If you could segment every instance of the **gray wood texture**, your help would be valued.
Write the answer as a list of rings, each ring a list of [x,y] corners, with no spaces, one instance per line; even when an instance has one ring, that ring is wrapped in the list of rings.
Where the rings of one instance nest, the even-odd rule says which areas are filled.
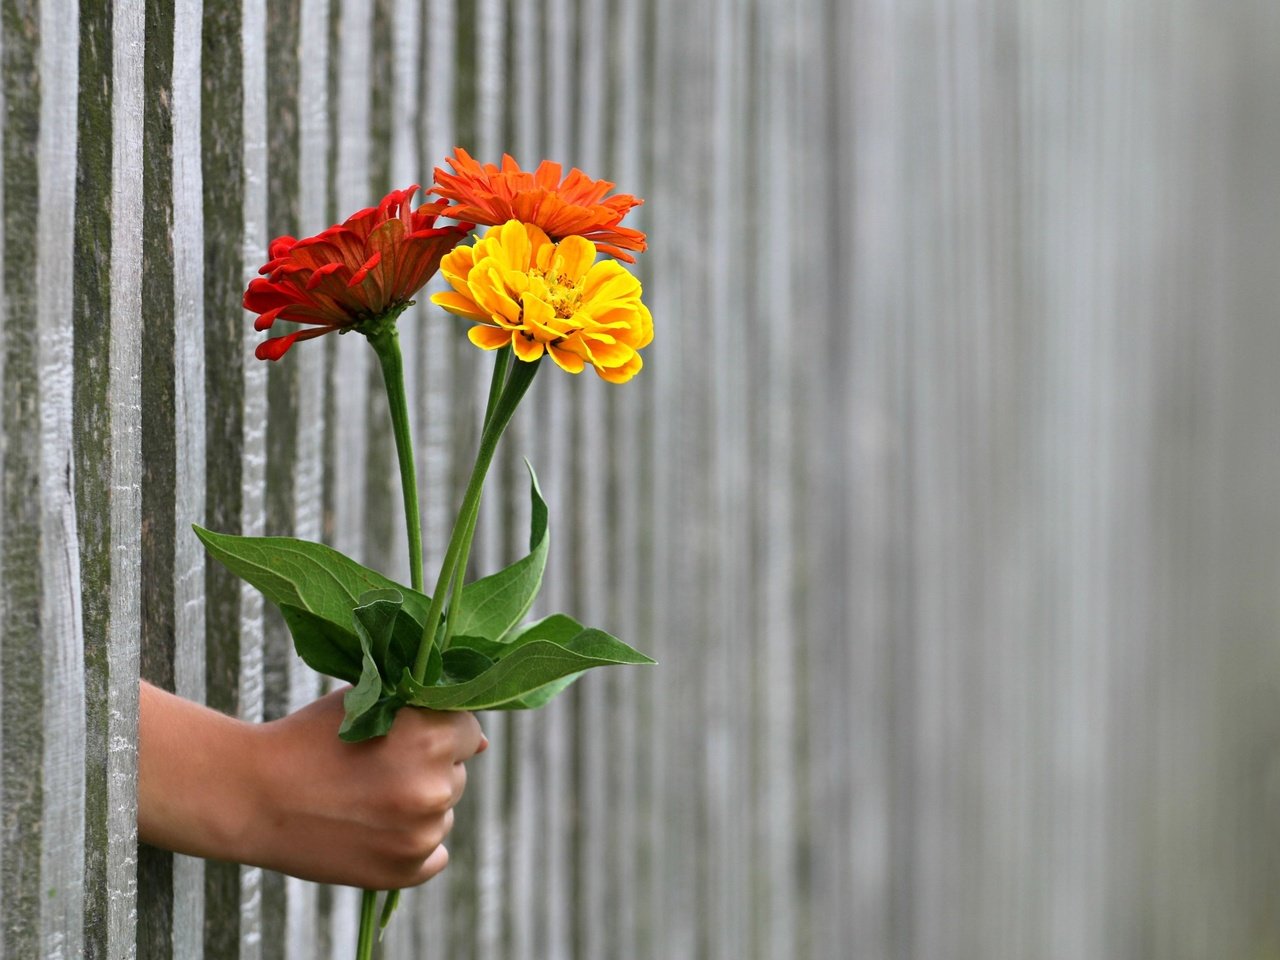
[[[398,186],[425,184],[451,148],[576,164],[647,200],[632,216],[651,240],[637,267],[658,329],[642,375],[622,389],[547,368],[512,427],[487,490],[471,573],[490,571],[521,550],[528,511],[524,456],[536,466],[551,508],[553,553],[537,613],[572,611],[656,655],[661,667],[593,675],[538,714],[481,716],[493,746],[473,766],[444,876],[407,894],[378,954],[385,960],[1179,960],[1280,958],[1280,831],[1276,828],[1280,655],[1280,270],[1280,7],[1268,0],[1084,0],[373,0],[3,0],[0,10],[0,958],[311,960],[352,956],[359,893],[138,846],[134,819],[138,677],[256,723],[285,715],[327,688],[296,656],[278,614],[202,555],[189,525],[316,538],[407,579],[393,447],[376,366],[358,339],[329,337],[263,365],[240,295],[277,234],[311,235]],[[426,303],[436,281],[400,322],[417,443],[428,578],[439,562],[470,462],[491,367],[454,321]]]

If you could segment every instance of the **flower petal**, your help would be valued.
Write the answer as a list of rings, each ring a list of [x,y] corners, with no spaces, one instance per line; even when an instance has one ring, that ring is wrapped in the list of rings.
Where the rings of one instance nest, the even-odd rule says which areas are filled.
[[[643,201],[628,194],[605,196],[615,185],[608,180],[594,180],[575,167],[563,178],[561,165],[545,160],[533,171],[525,171],[508,155],[504,155],[500,166],[478,163],[461,148],[456,148],[453,157],[445,159],[452,172],[436,167],[431,191],[448,202],[443,212],[452,217],[484,224],[499,225],[513,219],[538,227],[554,241],[577,236],[596,243],[598,251],[630,261],[628,250],[645,250],[646,242],[643,232],[619,226],[622,219]]]
[[[553,339],[562,335],[563,331],[555,325],[557,319],[554,310],[549,304],[530,293],[526,293],[522,298],[524,328],[532,334],[541,336],[547,339]]]
[[[364,281],[372,269],[378,265],[382,259],[382,255],[381,251],[375,251],[360,267],[348,282],[348,287],[353,287],[358,285]]]
[[[476,346],[482,349],[491,350],[505,347],[512,342],[512,336],[510,332],[501,328],[480,324],[471,327],[468,331],[468,338]]]
[[[547,344],[547,351],[558,366],[568,372],[574,374],[580,373],[585,367],[585,360],[579,355],[554,344]]]
[[[255,357],[260,360],[279,360],[295,342],[311,339],[331,332],[338,327],[308,328],[280,337],[269,339],[259,344],[255,350]]]
[[[332,262],[323,265],[312,272],[305,285],[307,290],[315,290],[324,281],[326,277],[330,276],[345,268],[344,264],[340,262]]]
[[[453,291],[445,291],[431,296],[431,302],[456,315],[483,321],[489,321],[489,315],[475,304],[471,298]]]
[[[620,367],[604,368],[597,366],[596,371],[600,377],[608,382],[619,384],[626,382],[642,369],[643,362],[641,357],[637,352],[628,363]]]
[[[556,248],[556,255],[552,264],[552,273],[563,276],[566,281],[575,285],[582,281],[595,261],[596,251],[594,244],[579,236],[570,236],[561,241]]]
[[[542,356],[544,349],[544,345],[542,341],[534,338],[529,334],[521,332],[516,332],[511,335],[511,342],[517,356],[521,361],[531,362]]]

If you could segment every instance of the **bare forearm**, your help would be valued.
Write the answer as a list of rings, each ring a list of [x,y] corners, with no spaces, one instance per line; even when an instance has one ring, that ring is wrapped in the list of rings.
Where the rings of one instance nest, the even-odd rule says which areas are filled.
[[[257,765],[260,749],[260,729],[143,683],[140,689],[138,808],[139,839],[147,843],[186,854],[224,860],[242,860],[246,828],[263,798],[258,795],[262,777]]]

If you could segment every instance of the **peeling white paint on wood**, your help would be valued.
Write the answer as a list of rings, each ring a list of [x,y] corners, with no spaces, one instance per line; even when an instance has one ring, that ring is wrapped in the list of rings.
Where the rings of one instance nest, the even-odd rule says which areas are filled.
[[[69,960],[82,952],[85,814],[85,722],[82,708],[85,686],[79,550],[73,479],[72,428],[72,256],[76,161],[77,17],[72,4],[45,3],[40,10],[40,68],[42,79],[38,152],[40,218],[35,228],[39,339],[37,352],[40,430],[41,582],[40,622],[43,664],[43,842],[41,846],[41,949],[48,960]]]
[[[172,231],[175,335],[174,350],[176,449],[175,467],[174,622],[176,630],[174,660],[175,692],[189,699],[203,702],[205,694],[204,550],[189,529],[192,523],[204,524],[205,384],[203,313],[203,212],[200,131],[201,103],[201,42],[203,7],[201,0],[177,0],[174,15],[172,103],[173,163],[173,224]],[[173,955],[196,958],[202,954],[204,862],[190,857],[174,856]]]
[[[132,960],[136,955],[137,888],[136,779],[140,616],[141,510],[141,274],[143,203],[141,170],[143,99],[142,45],[144,36],[143,11],[136,5],[120,5],[113,11],[112,104],[112,205],[109,321],[111,325],[109,401],[111,405],[111,576],[107,758],[109,807],[108,872],[108,960]]]
[[[267,260],[267,67],[267,15],[265,0],[243,0],[241,7],[242,99],[244,195],[243,199],[242,280],[246,286],[257,274],[257,266]],[[267,368],[253,354],[260,336],[253,328],[255,316],[246,310],[243,319],[243,434],[241,442],[241,530],[246,537],[266,534],[266,498]],[[241,718],[251,722],[262,722],[264,709],[264,600],[259,592],[242,582],[240,593],[240,654],[238,699]],[[263,871],[257,867],[240,868],[240,960],[259,960],[263,955]]]

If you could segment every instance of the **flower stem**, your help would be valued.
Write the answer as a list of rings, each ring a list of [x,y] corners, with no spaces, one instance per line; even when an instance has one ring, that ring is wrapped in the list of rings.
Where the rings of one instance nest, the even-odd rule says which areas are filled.
[[[497,352],[487,400],[486,409],[482,426],[482,432],[489,426],[505,385],[512,355],[512,351],[502,349]]]
[[[483,433],[473,470],[456,519],[428,612],[423,637],[418,649],[412,676],[420,683],[425,673],[431,646],[435,640],[444,609],[445,595],[458,567],[458,561],[469,544],[468,532],[473,530],[484,480],[500,439],[522,398],[530,386],[539,366],[539,361],[515,362],[497,401],[493,406],[491,418]]]
[[[372,960],[374,944],[375,914],[377,892],[372,890],[364,890],[362,894],[360,924],[357,948],[356,960]]]
[[[420,515],[412,439],[403,372],[403,362],[394,317],[369,335],[368,339],[379,359],[391,416],[401,479],[403,503],[407,534],[411,587],[420,593],[424,590],[423,553]],[[373,953],[377,891],[365,889],[362,894],[361,913],[356,960],[371,960]],[[389,891],[387,897],[380,925],[384,927],[398,903],[399,891]]]
[[[467,521],[448,604],[444,630],[440,644],[442,652],[450,647],[454,631],[453,627],[460,617],[463,606],[463,589],[470,552],[479,515],[478,501]],[[497,351],[482,428],[482,436],[489,427],[506,382],[512,351],[504,349]]]
[[[407,533],[411,587],[421,593],[424,587],[422,537],[412,439],[403,374],[403,365],[396,327],[390,324],[369,337],[369,341],[380,361],[390,409],[400,472]]]

